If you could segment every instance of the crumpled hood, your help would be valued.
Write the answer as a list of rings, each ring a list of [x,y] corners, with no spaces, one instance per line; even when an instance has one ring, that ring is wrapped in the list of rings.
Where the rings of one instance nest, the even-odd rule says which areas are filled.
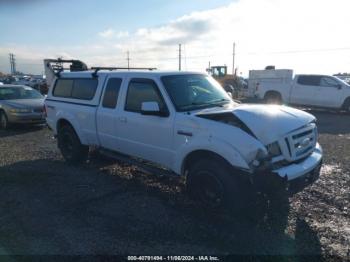
[[[300,110],[285,106],[271,105],[249,105],[245,104],[236,107],[232,111],[239,119],[245,123],[248,127],[261,142],[266,145],[274,142],[289,133],[306,125],[315,120],[315,116]]]
[[[16,100],[12,100],[0,101],[7,105],[16,108],[42,108],[44,105],[44,99],[14,99]]]
[[[306,125],[315,120],[315,116],[300,110],[285,106],[274,105],[242,104],[229,104],[220,108],[216,107],[203,110],[197,113],[196,115],[208,115],[217,114],[232,113],[249,128],[252,133],[265,145],[275,142],[285,135]]]

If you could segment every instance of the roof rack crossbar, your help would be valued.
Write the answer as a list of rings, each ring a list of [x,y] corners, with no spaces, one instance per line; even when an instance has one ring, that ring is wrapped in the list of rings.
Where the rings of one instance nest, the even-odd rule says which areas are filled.
[[[92,74],[93,77],[97,77],[97,75],[98,71],[103,70],[110,70],[108,71],[117,70],[148,70],[150,71],[157,70],[157,68],[139,67],[91,67],[91,70],[95,70],[94,71]]]

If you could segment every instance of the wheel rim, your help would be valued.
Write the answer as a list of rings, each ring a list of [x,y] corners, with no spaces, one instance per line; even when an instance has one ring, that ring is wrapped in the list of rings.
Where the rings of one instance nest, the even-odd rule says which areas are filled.
[[[205,204],[212,208],[216,208],[220,206],[223,202],[224,195],[223,186],[220,181],[219,181],[215,175],[207,171],[202,171],[197,173],[197,179],[195,189],[196,196]]]
[[[66,157],[71,158],[73,154],[73,141],[72,137],[68,134],[64,134],[62,137],[60,145],[61,149]]]

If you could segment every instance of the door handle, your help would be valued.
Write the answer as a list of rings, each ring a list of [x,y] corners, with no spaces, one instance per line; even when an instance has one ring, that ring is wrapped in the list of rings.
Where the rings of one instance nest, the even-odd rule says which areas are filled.
[[[127,118],[125,117],[119,117],[119,121],[123,123],[127,123]]]
[[[56,108],[53,106],[48,105],[47,107],[54,110]]]

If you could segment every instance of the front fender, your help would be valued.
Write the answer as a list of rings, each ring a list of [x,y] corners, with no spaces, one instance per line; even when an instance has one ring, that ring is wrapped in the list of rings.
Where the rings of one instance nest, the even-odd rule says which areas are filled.
[[[173,169],[177,174],[181,174],[183,169],[184,162],[186,158],[190,153],[201,150],[209,151],[215,153],[223,158],[234,167],[241,169],[248,170],[250,169],[248,163],[244,159],[244,158],[239,152],[239,151],[230,144],[218,138],[208,138],[204,143],[202,139],[198,139],[195,141],[191,141],[190,145],[189,143],[183,145],[176,151],[175,161]]]

